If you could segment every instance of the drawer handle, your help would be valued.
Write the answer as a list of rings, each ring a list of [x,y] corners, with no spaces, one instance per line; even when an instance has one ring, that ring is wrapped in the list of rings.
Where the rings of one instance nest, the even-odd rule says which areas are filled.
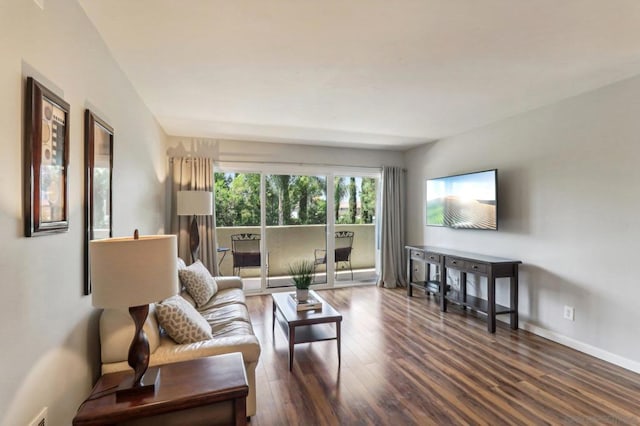
[[[429,258],[433,260],[434,258],[435,260],[435,256],[430,256]]]
[[[452,264],[456,265],[457,263],[457,261],[452,261]]]
[[[477,265],[473,265],[472,269],[473,268],[474,269],[478,269],[478,266]]]

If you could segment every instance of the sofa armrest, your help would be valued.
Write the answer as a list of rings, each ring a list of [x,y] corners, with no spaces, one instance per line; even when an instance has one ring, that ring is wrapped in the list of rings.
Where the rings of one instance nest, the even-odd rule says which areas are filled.
[[[234,276],[230,276],[226,277],[213,277],[218,287],[218,290],[233,288],[243,289],[243,283],[240,277]]]

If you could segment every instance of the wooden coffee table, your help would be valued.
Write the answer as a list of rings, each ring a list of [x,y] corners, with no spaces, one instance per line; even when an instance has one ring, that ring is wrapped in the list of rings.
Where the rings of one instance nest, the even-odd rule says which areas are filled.
[[[211,405],[224,401],[231,401],[233,405],[233,419],[230,424],[246,425],[246,397],[248,393],[248,387],[242,355],[238,353],[232,353],[159,366],[160,382],[154,394],[136,397],[123,401],[117,401],[113,389],[124,377],[132,375],[131,371],[106,374],[99,379],[86,402],[82,404],[73,420],[73,425],[108,425],[140,419],[152,419],[159,424],[166,424],[160,416]]]
[[[295,303],[290,296],[292,292],[272,294],[273,304],[273,316],[272,331],[274,331],[276,319],[281,326],[287,337],[289,345],[289,370],[292,371],[295,344],[331,340],[337,340],[338,363],[340,367],[341,359],[341,327],[342,315],[314,291],[309,293],[323,304],[321,309],[302,311],[297,311]],[[331,324],[331,323],[335,323],[335,332]]]

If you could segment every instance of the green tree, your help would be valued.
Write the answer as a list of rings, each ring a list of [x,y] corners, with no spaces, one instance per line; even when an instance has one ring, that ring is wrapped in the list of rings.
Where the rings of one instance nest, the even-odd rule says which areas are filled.
[[[292,224],[291,211],[291,198],[290,194],[292,177],[289,175],[268,175],[267,178],[267,225],[276,225],[280,226]]]
[[[357,214],[357,192],[356,177],[350,177],[350,181],[348,189],[349,189],[349,211],[348,213],[349,223],[354,224],[358,222],[356,222]]]
[[[214,174],[215,182],[216,226],[256,226],[260,224],[260,175],[256,173],[251,173],[247,174],[243,173],[221,173],[217,172]]]
[[[310,178],[307,176],[300,176],[296,181],[295,194],[298,201],[298,216],[300,224],[308,224],[309,193],[310,185]]]
[[[340,204],[342,199],[346,193],[346,188],[343,177],[335,177],[334,200],[335,220],[337,224],[340,220],[340,216],[339,212],[340,208]]]
[[[362,178],[361,189],[361,222],[366,224],[373,223],[374,218],[375,214],[376,202],[376,179],[372,178]]]

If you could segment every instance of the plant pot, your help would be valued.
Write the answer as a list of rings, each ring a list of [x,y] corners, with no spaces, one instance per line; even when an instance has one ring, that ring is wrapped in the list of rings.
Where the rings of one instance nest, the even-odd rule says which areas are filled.
[[[296,297],[299,303],[300,302],[306,302],[309,296],[309,290],[307,289],[296,289]]]

